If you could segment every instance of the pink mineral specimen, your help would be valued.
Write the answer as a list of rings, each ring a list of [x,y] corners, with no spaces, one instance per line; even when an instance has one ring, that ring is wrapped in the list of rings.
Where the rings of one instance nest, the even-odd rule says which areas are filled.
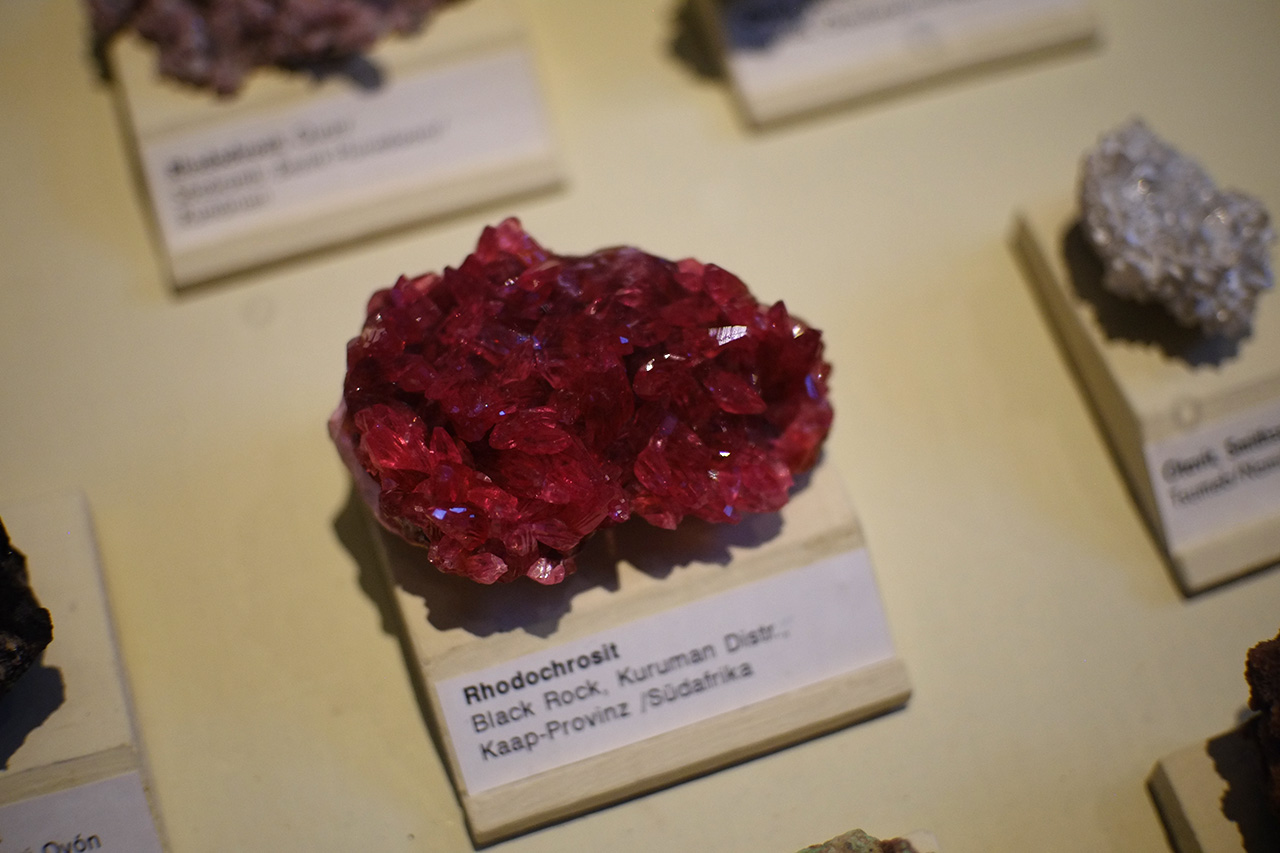
[[[348,344],[348,367],[342,402],[330,421],[330,432],[381,523],[407,540],[428,547],[428,558],[441,570],[488,584],[527,576],[543,584],[558,583],[574,570],[574,553],[595,530],[636,516],[671,530],[685,517],[736,524],[744,514],[776,511],[786,503],[794,475],[813,467],[832,420],[821,334],[790,315],[781,301],[767,308],[756,301],[739,278],[719,267],[689,259],[673,262],[627,247],[607,248],[583,257],[559,256],[541,247],[514,218],[485,229],[474,252],[457,268],[401,280],[371,297],[363,332]]]
[[[235,94],[252,68],[273,65],[291,69],[352,57],[370,49],[378,40],[392,33],[407,34],[418,31],[432,12],[451,0],[86,0],[92,21],[96,50],[100,53],[117,33],[130,28],[157,46],[159,73],[195,86],[209,88],[221,95]]]

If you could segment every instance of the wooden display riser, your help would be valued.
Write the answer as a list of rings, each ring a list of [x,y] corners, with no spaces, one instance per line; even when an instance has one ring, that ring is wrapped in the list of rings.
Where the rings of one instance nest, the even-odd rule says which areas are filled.
[[[697,0],[698,10],[720,56],[744,113],[752,123],[766,124],[886,91],[982,66],[1093,41],[1096,29],[1094,17],[1085,0],[973,0],[961,3],[866,2],[862,0],[821,0],[805,3],[775,4],[767,9],[756,3],[721,0]]]
[[[1196,593],[1280,560],[1280,299],[1273,292],[1261,295],[1251,336],[1236,342],[1205,338],[1177,324],[1163,308],[1121,300],[1101,287],[1102,265],[1077,225],[1078,213],[1065,193],[1061,200],[1017,215],[1012,240],[1032,285],[1146,519],[1168,555],[1179,584],[1185,593]]]
[[[821,465],[780,514],[752,517],[733,527],[688,522],[672,533],[633,522],[598,535],[581,554],[578,573],[554,588],[524,582],[491,588],[438,573],[426,563],[423,552],[378,529],[378,539],[428,712],[476,843],[483,844],[606,805],[791,744],[902,705],[911,693],[905,668],[894,652],[861,531],[833,469]],[[671,667],[636,686],[632,676],[663,662]]]
[[[157,238],[176,286],[193,284],[404,225],[556,185],[562,176],[523,23],[507,0],[474,0],[439,12],[416,37],[387,39],[372,52],[363,70],[378,83],[334,75],[322,80],[274,69],[256,69],[236,96],[224,98],[156,77],[154,47],[134,38],[120,38],[110,51],[122,110],[129,120],[156,224]]]

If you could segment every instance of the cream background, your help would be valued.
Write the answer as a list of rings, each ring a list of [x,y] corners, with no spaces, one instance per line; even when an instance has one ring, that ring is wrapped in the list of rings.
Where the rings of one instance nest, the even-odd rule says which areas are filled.
[[[827,331],[837,418],[827,455],[845,476],[870,542],[891,627],[916,689],[904,711],[500,845],[507,851],[686,849],[789,851],[858,825],[881,835],[928,827],[948,853],[1168,849],[1143,781],[1159,756],[1230,727],[1244,701],[1243,652],[1280,624],[1280,571],[1273,569],[1189,601],[1180,598],[1006,245],[1013,208],[1070,192],[1077,156],[1101,131],[1138,112],[1228,184],[1245,187],[1280,211],[1280,7],[1270,0],[1096,2],[1104,38],[1097,49],[965,77],[761,133],[746,130],[726,87],[699,79],[669,54],[677,3],[523,0],[569,179],[564,191],[489,208],[175,296],[163,279],[113,100],[86,63],[84,13],[72,0],[10,0],[0,8],[0,501],[80,488],[88,495],[156,794],[175,852],[243,850],[466,850],[470,846],[451,787],[421,718],[397,638],[380,613],[384,590],[368,581],[335,529],[350,487],[323,428],[341,385],[345,340],[357,332],[368,293],[399,275],[459,262],[485,222],[515,212],[544,244],[567,253],[625,241],[673,258],[691,254],[737,271],[762,299],[779,299]],[[369,546],[350,523],[339,524],[361,554]]]

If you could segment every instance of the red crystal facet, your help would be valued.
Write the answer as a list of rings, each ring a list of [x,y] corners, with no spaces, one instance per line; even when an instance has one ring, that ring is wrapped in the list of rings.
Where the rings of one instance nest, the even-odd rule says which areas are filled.
[[[544,584],[558,583],[574,570],[573,554],[593,531],[637,515],[658,527],[673,528],[688,514],[712,522],[736,523],[744,513],[774,512],[786,503],[794,474],[813,467],[832,419],[820,333],[788,314],[783,303],[760,306],[736,275],[693,259],[671,262],[628,247],[605,249],[584,257],[559,256],[545,250],[512,219],[484,230],[476,250],[457,268],[406,279],[372,295],[363,332],[348,344],[348,369],[342,403],[330,423],[331,433],[384,526],[426,548],[436,567],[486,584],[526,576]]]

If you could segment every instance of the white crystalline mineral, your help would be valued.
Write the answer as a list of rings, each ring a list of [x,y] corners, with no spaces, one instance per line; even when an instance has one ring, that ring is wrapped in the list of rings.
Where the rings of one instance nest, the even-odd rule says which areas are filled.
[[[1219,190],[1204,170],[1156,136],[1138,119],[1104,136],[1083,161],[1079,191],[1085,233],[1105,263],[1104,286],[1120,296],[1142,302],[1160,302],[1183,326],[1198,327],[1207,335],[1239,337],[1249,332],[1258,294],[1272,286],[1268,246],[1276,239],[1266,211],[1257,200],[1237,192]]]

